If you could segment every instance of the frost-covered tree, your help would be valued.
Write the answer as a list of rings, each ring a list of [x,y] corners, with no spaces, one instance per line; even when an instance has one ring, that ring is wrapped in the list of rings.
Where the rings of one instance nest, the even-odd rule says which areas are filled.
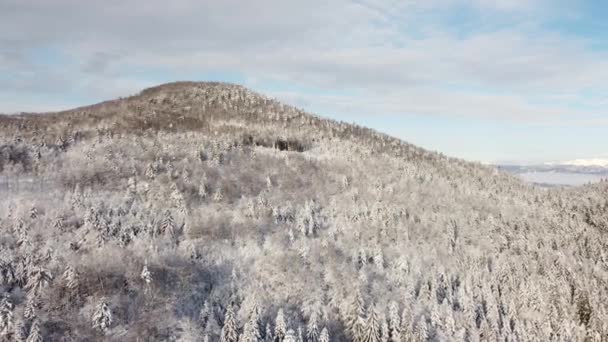
[[[14,326],[14,306],[9,297],[7,292],[5,293],[0,300],[0,336],[6,336],[12,333]]]
[[[368,317],[366,322],[365,331],[363,337],[363,342],[380,342],[380,337],[382,322],[381,324],[380,318],[375,305],[371,305],[371,306],[368,310]]]
[[[402,338],[401,331],[401,319],[399,315],[399,308],[398,304],[393,300],[389,305],[388,312],[389,316],[388,322],[390,338],[390,342],[401,342]]]
[[[71,265],[67,265],[65,270],[63,274],[63,280],[65,284],[66,288],[68,288],[70,291],[72,295],[77,295],[80,282],[80,278],[78,273],[76,269]]]
[[[321,332],[320,336],[319,337],[319,342],[329,342],[330,340],[329,332],[328,331],[326,327],[324,327]]]
[[[220,338],[220,342],[237,342],[239,337],[238,330],[238,325],[232,304],[227,307],[225,315],[223,326],[221,330]]]
[[[366,323],[365,318],[365,305],[362,296],[358,290],[353,297],[351,302],[348,308],[345,325],[350,336],[352,340],[356,342],[363,341],[364,336],[365,332]]]
[[[144,282],[147,285],[145,286],[150,286],[152,282],[152,275],[148,268],[147,264],[145,264],[140,275],[140,277]]]
[[[13,338],[15,342],[26,342],[26,341],[28,337],[29,333],[27,329],[26,322],[23,320],[18,320],[14,327],[14,331],[12,337]]]
[[[420,342],[422,342],[427,341],[428,337],[428,327],[426,322],[426,318],[423,316],[421,316],[417,323],[414,336],[415,336],[415,341]]]
[[[275,322],[274,335],[275,341],[280,342],[284,340],[286,336],[287,330],[287,323],[282,309],[279,309],[276,317]]]
[[[50,271],[46,270],[41,267],[36,267],[29,273],[28,277],[28,281],[26,285],[26,289],[31,293],[35,295],[39,294],[42,290],[48,287],[53,277]]]
[[[284,338],[282,341],[287,342],[298,342],[298,339],[296,333],[293,329],[290,329],[286,331]]]
[[[29,334],[26,340],[26,342],[41,342],[43,341],[43,337],[40,328],[38,320],[35,319],[32,323],[31,327],[30,328]]]
[[[107,303],[102,299],[96,308],[93,314],[92,319],[92,327],[105,334],[110,328],[112,324],[112,313]]]
[[[25,307],[23,313],[25,319],[32,319],[36,317],[37,315],[37,301],[35,296],[28,296],[27,301],[26,299]]]
[[[258,309],[257,305],[254,304],[253,308],[250,311],[248,320],[245,324],[243,328],[243,332],[239,341],[244,342],[258,342],[262,340],[260,321]]]
[[[319,337],[318,319],[318,315],[316,311],[316,310],[311,313],[307,326],[307,331],[306,335],[309,342],[317,342]]]

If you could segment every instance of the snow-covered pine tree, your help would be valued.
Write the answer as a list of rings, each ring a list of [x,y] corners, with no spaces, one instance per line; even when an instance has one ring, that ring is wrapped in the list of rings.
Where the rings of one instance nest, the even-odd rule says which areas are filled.
[[[243,329],[243,333],[239,341],[242,342],[258,342],[262,340],[261,337],[260,325],[259,316],[259,312],[258,308],[255,303],[249,315],[249,318],[245,325]]]
[[[390,334],[390,329],[388,323],[388,322],[384,316],[384,314],[383,314],[381,315],[380,316],[381,325],[380,332],[380,340],[383,342],[389,342]]]
[[[95,311],[92,317],[92,328],[96,329],[105,334],[109,329],[112,323],[112,314],[110,309],[104,298],[103,298],[97,306]]]
[[[170,211],[168,210],[167,210],[160,225],[159,230],[160,235],[167,233],[169,233],[175,230],[175,222],[173,217]]]
[[[363,342],[380,342],[380,334],[381,324],[379,315],[376,308],[373,303],[368,310],[368,316],[365,328],[365,334],[364,332]]]
[[[390,342],[401,342],[402,338],[401,333],[401,320],[399,314],[399,308],[397,302],[393,301],[389,305],[388,312],[389,316],[388,323],[389,324]]]
[[[283,309],[279,309],[277,315],[275,322],[274,336],[275,340],[275,341],[280,342],[284,340],[287,332],[287,323],[285,319]]]
[[[221,330],[220,338],[220,342],[237,342],[239,337],[238,330],[238,325],[235,314],[234,309],[232,304],[230,304],[226,311],[224,320],[224,324]]]
[[[67,266],[63,274],[63,280],[65,284],[66,288],[70,289],[71,295],[77,295],[78,293],[79,281],[79,275],[76,269],[71,265],[67,265]]]
[[[35,319],[32,323],[28,337],[27,336],[26,342],[41,342],[43,341],[42,332],[41,334],[39,323],[37,319]]]
[[[31,206],[33,207],[30,210],[30,219],[35,220],[38,216],[38,210],[35,206]]]
[[[35,296],[28,296],[25,306],[23,314],[25,319],[32,319],[36,317],[37,315],[37,301]]]
[[[219,202],[223,200],[223,194],[221,188],[222,187],[218,187],[214,193],[212,198],[214,202]]]
[[[53,278],[51,272],[46,270],[41,267],[35,267],[32,272],[29,273],[27,283],[25,287],[31,294],[36,295],[40,293],[44,288],[48,287],[50,282]]]
[[[27,328],[26,323],[23,319],[19,319],[15,325],[12,337],[15,342],[26,342],[28,336],[28,332]]]
[[[297,336],[295,331],[292,329],[290,329],[286,331],[284,338],[282,341],[285,342],[298,342]]]
[[[345,325],[350,337],[353,342],[357,342],[362,341],[365,331],[365,308],[364,304],[363,299],[359,291],[357,291],[352,300],[347,312],[347,316],[345,320]]]
[[[11,301],[7,293],[5,293],[0,300],[0,336],[6,336],[12,333],[13,329],[14,319],[14,306]]]
[[[206,330],[208,322],[213,314],[211,305],[208,300],[205,300],[205,301],[200,311],[199,316],[199,321],[204,332]]]
[[[264,341],[266,342],[270,342],[274,341],[274,336],[270,322],[269,321],[266,325],[265,332]]]
[[[313,310],[313,311],[310,316],[309,319],[307,326],[307,338],[309,342],[317,342],[319,337],[318,319],[318,315],[316,310]]]
[[[428,338],[428,329],[426,321],[426,319],[423,314],[423,316],[421,316],[416,326],[415,332],[414,337],[415,335],[415,342],[426,342]]]
[[[146,285],[146,286],[150,286],[152,281],[152,275],[148,268],[147,264],[145,264],[140,275],[141,279],[143,280]]]
[[[330,338],[328,330],[325,326],[320,333],[319,342],[329,342],[330,340]]]

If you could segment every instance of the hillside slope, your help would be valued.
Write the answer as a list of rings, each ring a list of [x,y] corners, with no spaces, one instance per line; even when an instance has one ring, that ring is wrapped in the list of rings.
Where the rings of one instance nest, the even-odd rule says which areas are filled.
[[[10,341],[39,332],[47,340],[106,341],[217,341],[387,341],[606,340],[608,336],[608,238],[608,186],[604,183],[580,188],[547,190],[528,186],[513,177],[484,166],[430,152],[369,129],[314,116],[233,84],[180,82],[153,87],[131,97],[58,113],[0,117],[0,293],[0,335]]]

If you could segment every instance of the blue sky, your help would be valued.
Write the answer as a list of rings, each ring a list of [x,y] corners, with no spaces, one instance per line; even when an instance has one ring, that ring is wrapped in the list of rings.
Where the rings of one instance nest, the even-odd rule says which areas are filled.
[[[323,116],[365,125],[448,155],[485,162],[534,163],[589,158],[608,158],[608,23],[608,1],[523,0],[364,0],[306,1],[274,0],[244,1],[178,0],[168,2],[137,0],[95,2],[75,0],[0,0],[0,112],[58,110],[133,94],[146,87],[173,80],[215,80],[239,83]]]

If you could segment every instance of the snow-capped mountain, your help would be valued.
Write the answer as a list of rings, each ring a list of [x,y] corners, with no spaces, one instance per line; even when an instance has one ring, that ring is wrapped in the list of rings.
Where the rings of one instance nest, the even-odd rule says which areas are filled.
[[[578,185],[597,182],[608,177],[608,159],[596,158],[590,159],[578,159],[562,162],[548,162],[543,164],[529,165],[499,165],[498,168],[516,175],[531,183],[547,185]]]
[[[589,159],[577,159],[568,161],[561,163],[556,163],[559,165],[580,166],[581,167],[597,167],[608,168],[608,159],[604,158],[593,158]]]

